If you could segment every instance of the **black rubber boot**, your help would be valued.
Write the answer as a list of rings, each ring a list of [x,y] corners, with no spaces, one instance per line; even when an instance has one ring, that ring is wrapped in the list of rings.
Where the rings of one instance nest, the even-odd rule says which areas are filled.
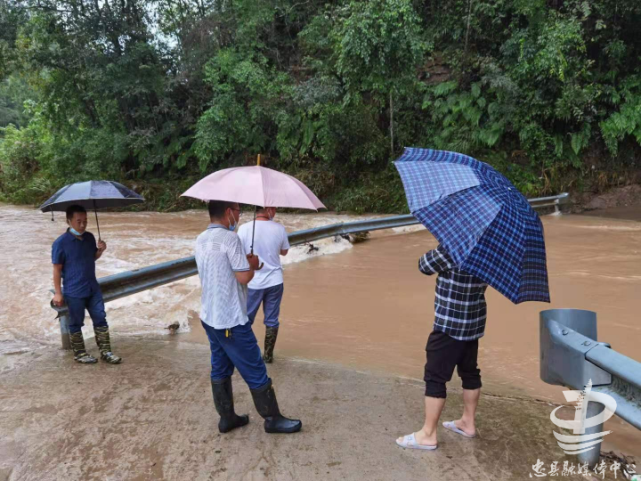
[[[279,327],[267,327],[265,334],[264,353],[263,358],[266,363],[273,363],[273,353],[277,338]]]
[[[97,359],[87,353],[85,346],[84,339],[81,331],[69,334],[71,346],[74,354],[74,360],[80,363],[86,364],[90,364],[97,363]]]
[[[289,419],[281,415],[274,390],[272,386],[271,379],[267,384],[261,388],[254,390],[250,390],[258,413],[265,419],[264,428],[266,433],[294,433],[300,431],[303,423],[299,420]]]
[[[211,380],[213,396],[216,409],[221,418],[218,425],[220,433],[226,433],[236,428],[247,425],[249,421],[248,415],[237,415],[234,410],[232,383],[231,376],[222,380],[215,381]]]
[[[112,364],[118,364],[122,362],[122,358],[114,354],[111,350],[110,337],[109,332],[109,328],[105,326],[101,327],[94,327],[95,338],[96,342],[101,354],[101,359],[106,362]]]

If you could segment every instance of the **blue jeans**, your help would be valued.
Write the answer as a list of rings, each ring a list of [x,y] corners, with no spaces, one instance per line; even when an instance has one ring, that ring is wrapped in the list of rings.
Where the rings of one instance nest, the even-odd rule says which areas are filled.
[[[84,325],[85,309],[88,311],[93,323],[94,328],[99,327],[108,327],[104,303],[101,292],[98,290],[89,297],[83,298],[64,296],[69,312],[69,318],[68,327],[71,334],[79,332]]]
[[[263,323],[268,327],[279,327],[279,322],[280,306],[284,291],[284,283],[264,289],[248,289],[248,304],[247,309],[249,320],[252,325],[262,302],[265,318]]]
[[[211,352],[211,380],[218,381],[232,376],[236,367],[250,389],[257,389],[266,385],[269,381],[266,368],[263,359],[250,323],[240,326],[236,326],[230,329],[215,329],[201,321],[209,339]]]

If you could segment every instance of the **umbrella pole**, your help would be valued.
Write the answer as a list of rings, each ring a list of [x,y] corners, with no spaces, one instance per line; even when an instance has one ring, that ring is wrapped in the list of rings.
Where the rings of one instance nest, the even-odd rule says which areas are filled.
[[[94,210],[95,216],[96,221],[99,235],[99,241],[101,241],[100,229],[98,220],[97,211],[95,200],[93,202],[94,206]]]
[[[255,206],[253,221],[252,230],[252,238],[250,252],[252,256],[253,254],[254,239],[255,233],[256,220],[257,210],[257,206]]]
[[[256,220],[257,210],[257,206],[255,206],[253,222],[252,233],[252,239],[251,246],[250,251],[251,249],[251,255],[253,255],[254,238],[255,232]],[[258,154],[257,157],[257,166],[260,166],[260,154]]]

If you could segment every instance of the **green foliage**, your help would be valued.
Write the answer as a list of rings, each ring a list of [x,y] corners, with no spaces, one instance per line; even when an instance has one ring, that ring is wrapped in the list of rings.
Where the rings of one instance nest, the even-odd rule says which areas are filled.
[[[382,172],[370,174],[361,174],[357,182],[346,189],[342,189],[329,199],[334,209],[338,211],[348,211],[360,214],[367,213],[387,213],[391,212],[400,213],[409,213],[405,195],[400,177],[393,166],[390,166]]]
[[[20,203],[29,203],[45,199],[51,188],[51,182],[41,176],[41,163],[44,157],[44,144],[47,133],[31,126],[20,130],[12,125],[0,129],[3,138],[0,142],[0,191],[1,195],[0,199],[8,200],[5,196],[7,192],[11,194],[10,200]]]
[[[287,81],[287,77],[274,71],[269,65],[267,59],[260,54],[246,55],[232,48],[222,50],[205,66],[205,82],[212,88],[212,99],[209,107],[199,119],[197,128],[195,152],[199,159],[201,171],[205,171],[211,162],[217,165],[226,158],[235,154],[251,153],[271,150],[272,137],[268,134],[274,131],[274,121],[273,112],[278,108],[279,98],[283,93]]]
[[[447,149],[473,155],[496,166],[529,196],[573,185],[589,186],[590,179],[620,178],[609,173],[638,168],[633,160],[641,150],[641,37],[637,33],[641,18],[641,4],[634,0],[535,0],[367,1],[225,0],[93,1],[85,0],[0,0],[0,196],[14,202],[36,202],[63,184],[92,177],[108,177],[144,188],[156,208],[177,209],[188,205],[174,198],[181,187],[214,169],[253,162],[259,152],[269,159],[269,166],[298,176],[334,207],[343,210],[389,212],[407,209],[398,177],[390,162],[407,146]]]
[[[28,16],[25,10],[18,8],[9,0],[0,0],[0,81],[6,77],[17,68],[17,53],[14,47],[19,29],[28,22]]]
[[[37,98],[35,92],[29,88],[28,84],[23,79],[18,76],[10,76],[5,79],[0,81],[0,128],[5,127],[11,124],[18,127],[24,126],[28,123],[29,117],[25,103],[30,103],[32,98]]]
[[[619,108],[599,124],[606,145],[610,152],[615,156],[618,152],[620,143],[625,139],[631,136],[634,138],[637,144],[641,144],[641,77],[637,76],[630,76],[624,83],[620,91],[616,93],[616,100],[615,104],[620,104]]]
[[[366,2],[352,1],[334,11],[335,23],[330,33],[336,64],[336,71],[342,78],[349,90],[366,91],[387,94],[391,88],[413,74],[416,66],[422,62],[426,49],[420,19],[414,10],[412,2],[408,0],[373,0]]]

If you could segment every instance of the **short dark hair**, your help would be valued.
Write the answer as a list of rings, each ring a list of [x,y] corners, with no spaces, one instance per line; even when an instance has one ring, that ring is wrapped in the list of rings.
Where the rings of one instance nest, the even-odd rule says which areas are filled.
[[[85,213],[86,215],[86,209],[83,207],[79,205],[72,205],[66,208],[66,216],[67,220],[71,220],[73,217],[75,213]]]
[[[221,218],[225,213],[228,208],[232,209],[238,204],[234,202],[222,201],[218,201],[214,200],[208,202],[208,208],[209,214],[211,218]]]

